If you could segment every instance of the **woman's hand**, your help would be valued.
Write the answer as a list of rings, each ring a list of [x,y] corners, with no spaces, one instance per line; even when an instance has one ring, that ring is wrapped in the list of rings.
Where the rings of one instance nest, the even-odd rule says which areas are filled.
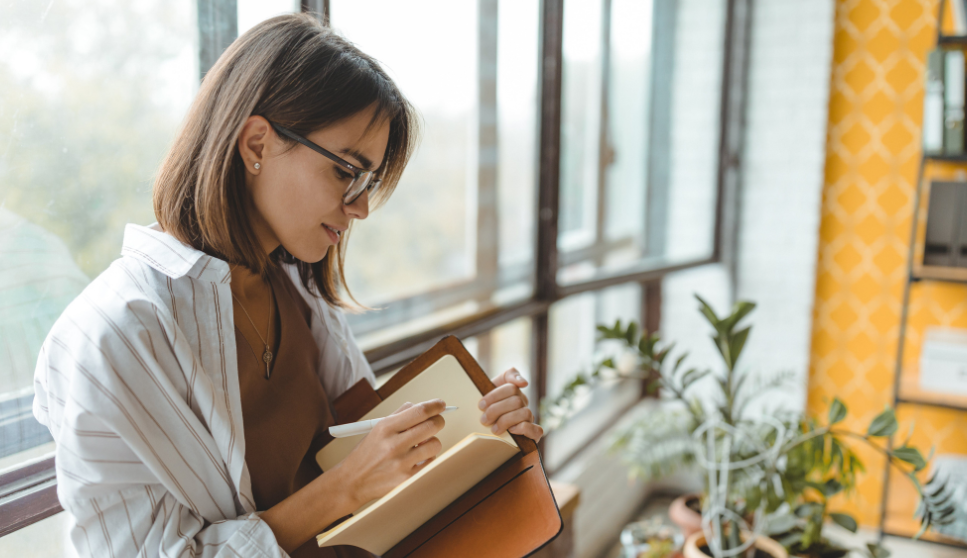
[[[520,390],[529,384],[514,367],[492,380],[496,388],[484,396],[479,403],[479,408],[484,412],[481,418],[481,423],[486,426],[492,426],[491,430],[494,434],[499,435],[506,431],[519,435],[525,436],[537,442],[543,435],[543,429],[539,426],[532,423],[534,416],[528,406],[528,399]]]
[[[356,508],[374,499],[381,497],[425,467],[439,454],[443,444],[435,436],[444,427],[445,421],[439,414],[445,409],[445,404],[440,398],[415,405],[406,403],[391,415],[381,420],[361,441],[338,467],[348,478],[348,488]]]

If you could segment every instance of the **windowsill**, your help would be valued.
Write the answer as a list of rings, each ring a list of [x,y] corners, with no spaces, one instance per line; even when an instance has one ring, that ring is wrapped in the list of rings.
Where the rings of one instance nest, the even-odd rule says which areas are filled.
[[[0,475],[21,467],[30,462],[38,461],[54,456],[55,442],[51,441],[30,449],[7,456],[0,459]]]

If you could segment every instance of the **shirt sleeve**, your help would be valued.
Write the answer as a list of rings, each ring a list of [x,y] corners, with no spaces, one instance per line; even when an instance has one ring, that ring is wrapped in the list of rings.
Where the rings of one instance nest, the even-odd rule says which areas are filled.
[[[70,537],[79,558],[167,557],[226,558],[230,557],[287,558],[288,554],[278,545],[272,529],[254,513],[209,523],[198,514],[177,501],[172,494],[159,485],[144,484],[101,494],[94,498],[72,498],[63,500],[62,504],[73,520]]]
[[[183,362],[177,359],[169,342],[177,343],[175,332],[162,312],[152,315],[151,304],[134,300],[126,317],[104,305],[108,297],[96,292],[83,295],[58,319],[44,344],[35,371],[33,412],[38,420],[49,427],[54,439],[58,500],[72,519],[70,537],[81,558],[164,557],[214,558],[231,557],[286,558],[271,528],[254,513],[243,513],[216,446],[201,417],[208,409],[187,403],[174,382],[183,372]],[[211,391],[211,386],[196,380],[197,389]]]

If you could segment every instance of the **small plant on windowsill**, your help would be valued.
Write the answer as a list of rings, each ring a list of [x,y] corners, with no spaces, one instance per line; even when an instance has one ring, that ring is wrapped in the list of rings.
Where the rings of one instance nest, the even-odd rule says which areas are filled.
[[[650,391],[660,387],[666,397],[678,404],[664,405],[620,430],[612,445],[629,467],[632,475],[647,481],[695,465],[706,472],[703,496],[703,533],[695,533],[698,539],[708,535],[713,556],[746,556],[760,535],[773,537],[795,555],[822,558],[844,557],[849,551],[825,538],[822,527],[830,520],[854,532],[858,525],[853,517],[829,509],[828,498],[843,492],[850,494],[864,468],[849,442],[865,444],[881,453],[911,481],[922,499],[918,512],[922,534],[933,525],[951,522],[955,510],[947,486],[932,479],[922,486],[918,476],[930,461],[906,441],[894,449],[886,449],[880,442],[895,433],[898,427],[894,410],[888,408],[875,417],[864,433],[840,427],[847,414],[847,407],[837,399],[831,403],[825,422],[806,416],[750,415],[748,405],[757,397],[787,383],[790,375],[782,374],[766,382],[754,382],[750,374],[735,367],[752,329],[739,326],[756,306],[749,302],[737,302],[730,315],[720,318],[705,301],[698,297],[700,311],[714,329],[713,341],[724,362],[724,369],[717,372],[685,367],[686,353],[672,360],[673,344],[664,344],[657,334],[640,331],[636,323],[598,326],[599,343],[617,343],[622,349],[619,355],[600,359],[590,372],[578,374],[558,396],[541,402],[546,429],[557,428],[578,410],[587,393],[602,382],[620,379],[647,380]],[[707,377],[714,379],[713,403],[705,407],[693,393],[700,380]],[[875,543],[864,550],[873,558],[888,557],[889,553]]]

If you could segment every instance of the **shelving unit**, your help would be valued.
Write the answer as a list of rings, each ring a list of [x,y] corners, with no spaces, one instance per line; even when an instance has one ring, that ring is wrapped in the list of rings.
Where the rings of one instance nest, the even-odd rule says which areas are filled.
[[[917,176],[913,218],[907,264],[907,274],[904,286],[893,388],[893,402],[899,413],[905,407],[918,407],[932,410],[938,413],[959,413],[967,411],[967,396],[927,391],[920,388],[918,368],[915,375],[905,365],[905,354],[910,317],[911,296],[914,290],[932,283],[945,284],[956,284],[967,287],[967,279],[919,274],[915,272],[918,253],[919,237],[923,224],[921,203],[927,181],[925,177],[928,166],[932,164],[944,164],[963,165],[967,172],[967,154],[924,153],[921,157]],[[891,465],[886,463],[881,503],[880,536],[913,536],[919,529],[919,523],[906,508],[891,505],[890,498],[891,491],[907,498],[915,497],[914,489],[899,475],[891,476]],[[947,0],[941,0],[936,40],[937,48],[949,50],[967,49],[967,35],[944,35],[942,31]],[[967,543],[931,532],[925,535],[922,539],[949,546],[967,548]],[[892,448],[893,438],[888,443]]]
[[[967,48],[967,36],[949,35],[938,35],[937,44],[942,47],[957,48]]]

